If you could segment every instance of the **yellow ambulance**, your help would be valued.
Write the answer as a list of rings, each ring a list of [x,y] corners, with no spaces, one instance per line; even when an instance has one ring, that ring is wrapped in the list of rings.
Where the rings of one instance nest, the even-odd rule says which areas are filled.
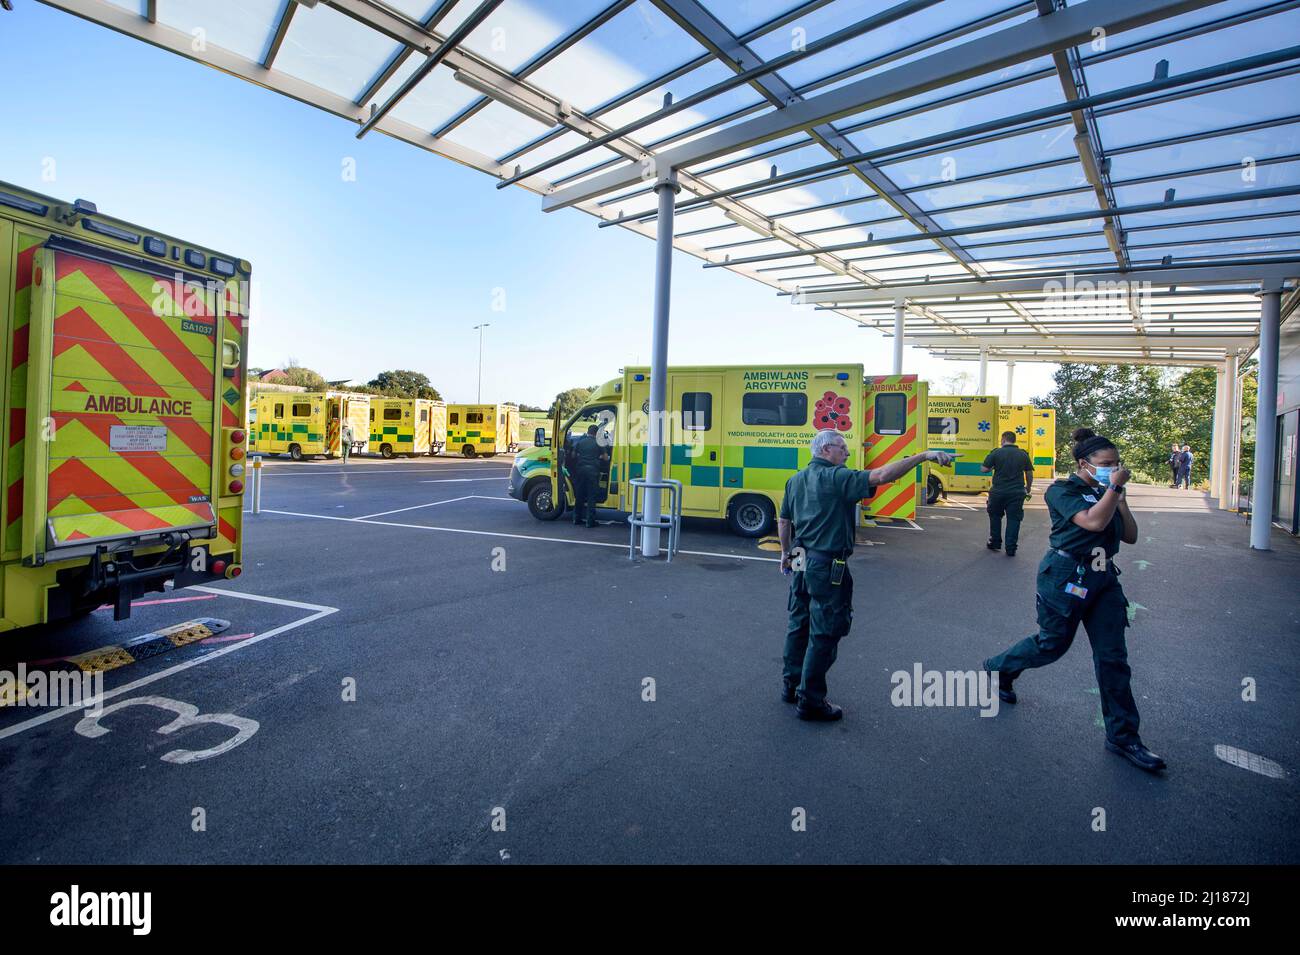
[[[1032,455],[1031,444],[1031,427],[1034,411],[1033,405],[1024,404],[1009,404],[999,402],[998,444],[1001,444],[1001,433],[1009,431],[1015,434],[1017,445],[1028,453]]]
[[[446,441],[446,406],[444,402],[427,399],[392,397],[372,397],[369,410],[369,451],[390,459],[398,454],[409,456],[435,454],[440,452]]]
[[[832,428],[844,435],[850,450],[847,466],[862,467],[864,426],[864,382],[862,365],[675,366],[667,371],[667,425],[664,476],[682,482],[682,516],[725,519],[732,532],[753,538],[772,532],[787,478],[810,462],[810,442],[818,430]],[[509,494],[526,503],[538,520],[553,520],[573,505],[573,493],[561,460],[564,449],[594,423],[611,450],[611,459],[600,479],[597,505],[625,512],[632,506],[628,480],[644,476],[650,388],[650,369],[633,367],[593,391],[580,411],[553,424],[554,438],[548,440],[542,427],[535,428],[533,447],[517,455],[511,473]],[[885,417],[887,437],[896,440],[907,434],[906,399],[901,434],[895,435],[897,411],[891,404]],[[565,492],[561,500],[556,489],[561,481]]]
[[[265,453],[287,454],[295,461],[311,456],[340,457],[342,422],[347,421],[351,426],[353,439],[351,453],[366,453],[369,449],[371,396],[337,391],[291,393],[277,392],[258,392],[255,398],[256,439],[252,450]]]
[[[108,602],[119,620],[129,617],[131,600],[151,591],[240,576],[246,439],[245,392],[250,265],[238,258],[103,214],[83,199],[68,203],[0,182],[0,326],[6,345],[0,438],[6,450],[0,462],[5,493],[0,500],[1,554],[0,631],[82,616]]]
[[[958,453],[958,458],[946,468],[932,463],[927,468],[927,503],[932,503],[949,492],[977,494],[988,490],[991,485],[991,475],[982,473],[980,469],[987,455],[1000,445],[999,400],[994,396],[949,396],[929,395],[927,406],[927,448]]]
[[[1029,452],[1033,461],[1035,478],[1040,479],[1053,480],[1055,476],[1056,444],[1056,413],[1054,409],[1040,408],[1032,408]]]
[[[491,456],[518,450],[520,440],[518,406],[513,403],[492,404],[447,404],[447,438],[445,448],[446,454],[460,454],[466,457]]]

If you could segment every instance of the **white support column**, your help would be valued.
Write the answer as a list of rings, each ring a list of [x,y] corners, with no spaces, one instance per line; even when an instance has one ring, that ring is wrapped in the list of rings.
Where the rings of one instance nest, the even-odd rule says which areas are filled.
[[[649,415],[647,437],[645,477],[650,482],[662,481],[665,440],[667,367],[667,352],[669,325],[675,198],[680,189],[676,172],[671,171],[656,182],[655,189],[658,200],[658,213],[656,239],[656,264],[650,380]],[[657,557],[659,553],[660,529],[645,526],[642,530],[641,551],[643,557]],[[643,516],[648,521],[657,521],[661,514],[661,490],[653,488],[646,488]]]
[[[1006,385],[1006,403],[1010,404],[1014,403],[1013,396],[1013,381],[1015,364],[1015,360],[1007,360],[1006,365],[1007,376]]]
[[[978,382],[976,392],[977,396],[986,394],[987,381],[988,347],[986,344],[981,344],[979,354],[979,369]]]
[[[1276,395],[1279,361],[1280,312],[1281,288],[1265,288],[1260,295],[1262,299],[1258,356],[1258,382],[1255,418],[1255,435],[1254,483],[1251,504],[1250,548],[1265,551],[1270,549],[1271,517],[1274,500],[1274,472],[1276,465]]]
[[[1220,420],[1216,412],[1217,429],[1215,438],[1219,453],[1216,463],[1215,486],[1214,491],[1220,509],[1229,509],[1235,504],[1232,493],[1233,475],[1236,466],[1237,444],[1237,430],[1239,426],[1239,414],[1236,390],[1237,386],[1238,360],[1236,355],[1229,353],[1224,364],[1223,383],[1223,414]]]
[[[902,300],[895,300],[893,356],[893,375],[901,375],[903,366],[904,332],[904,305]]]

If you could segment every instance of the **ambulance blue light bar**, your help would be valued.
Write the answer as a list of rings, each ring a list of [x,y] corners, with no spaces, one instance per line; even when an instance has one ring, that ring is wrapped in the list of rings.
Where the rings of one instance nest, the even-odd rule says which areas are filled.
[[[842,381],[849,380],[849,374],[841,372],[836,374],[836,379]]]
[[[214,256],[210,257],[210,267],[213,272],[226,277],[233,277],[236,271],[236,268],[233,262]]]
[[[0,205],[5,205],[40,216],[45,216],[49,209],[48,205],[39,203],[11,194],[0,192]]]
[[[84,230],[112,237],[133,244],[139,243],[140,235],[86,217],[81,223]]]

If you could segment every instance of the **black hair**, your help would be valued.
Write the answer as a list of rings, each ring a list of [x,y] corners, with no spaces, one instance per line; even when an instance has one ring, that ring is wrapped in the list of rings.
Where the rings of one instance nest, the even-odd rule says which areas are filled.
[[[1006,431],[1002,433],[1001,438],[1004,441],[1009,441],[1012,443],[1016,443],[1016,434],[1012,431]]]
[[[1075,430],[1072,434],[1073,445],[1072,454],[1076,462],[1087,458],[1092,454],[1105,449],[1117,449],[1113,442],[1106,438],[1098,435],[1090,429],[1082,427]]]
[[[588,435],[594,435],[598,433],[598,425],[593,424],[588,427],[587,432]]]

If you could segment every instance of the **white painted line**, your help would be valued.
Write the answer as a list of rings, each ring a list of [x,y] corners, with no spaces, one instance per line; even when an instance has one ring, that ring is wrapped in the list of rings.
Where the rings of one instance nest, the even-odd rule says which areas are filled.
[[[530,540],[554,543],[604,547],[627,550],[628,545],[624,543],[614,543],[511,533],[474,530],[371,520],[275,510],[263,508],[263,512],[288,516],[364,524],[368,525],[483,536]],[[772,558],[716,552],[708,552],[679,549],[678,554],[767,562],[779,562],[779,558]]]
[[[518,504],[524,503],[514,498],[509,497],[478,495],[468,495],[467,499],[495,500],[512,502]]]
[[[455,498],[402,508],[372,514],[350,519],[356,521],[365,521],[377,517],[418,509],[430,507],[469,499],[473,496],[464,496]]]
[[[317,611],[310,615],[272,629],[248,639],[191,659],[104,693],[100,700],[104,702],[123,695],[177,673],[284,633],[337,612],[337,608],[271,597],[221,590],[197,585],[187,589],[207,591],[229,597]],[[69,706],[50,711],[28,720],[0,730],[0,741],[70,714],[89,712],[83,706]]]
[[[474,482],[495,481],[501,479],[498,477],[490,478],[453,478],[445,479],[423,480],[415,483],[446,483],[469,482]]]
[[[1285,778],[1287,774],[1286,769],[1276,762],[1272,760],[1238,748],[1217,743],[1214,747],[1214,753],[1217,758],[1234,766],[1272,778],[1279,779]]]

